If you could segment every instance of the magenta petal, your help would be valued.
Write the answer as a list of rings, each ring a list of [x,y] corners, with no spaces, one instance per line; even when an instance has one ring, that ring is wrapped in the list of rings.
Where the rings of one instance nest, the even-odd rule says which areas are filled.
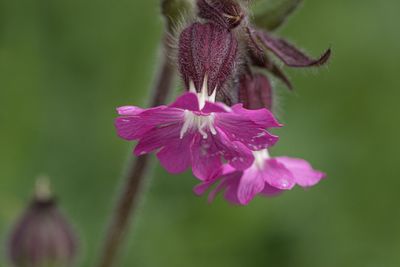
[[[221,149],[223,156],[228,162],[232,167],[238,170],[244,170],[250,167],[254,161],[254,157],[252,153],[245,145],[240,142],[236,141],[231,141],[224,132],[217,128],[218,138],[214,138],[217,145]],[[226,173],[226,167],[225,170]]]
[[[218,113],[215,117],[215,125],[220,129],[227,135],[229,139],[233,141],[237,141],[242,143],[251,150],[255,151],[263,149],[269,147],[273,145],[280,139],[276,136],[269,134],[263,127],[249,119],[248,117],[240,114],[234,113]]]
[[[237,196],[239,182],[243,172],[239,171],[235,171],[233,172],[225,175],[220,178],[221,180],[220,184],[213,190],[210,193],[208,198],[208,202],[212,202],[215,198],[218,193],[222,191],[225,191],[224,196],[224,198],[228,201],[233,204],[240,204],[240,202]]]
[[[265,183],[264,189],[259,193],[263,195],[264,196],[271,197],[276,196],[282,193],[284,191],[282,190],[272,186],[267,183]]]
[[[172,108],[177,108],[185,110],[195,111],[199,111],[199,103],[196,94],[192,93],[186,93],[181,96],[177,98],[175,102],[168,106]]]
[[[170,145],[177,145],[176,143],[181,141],[180,136],[181,124],[171,124],[166,126],[153,128],[150,130],[141,138],[134,151],[135,155],[140,155],[145,154],[165,146]]]
[[[285,165],[279,162],[275,159],[269,159],[265,161],[265,164],[263,174],[265,182],[266,182],[270,185],[279,189],[286,190],[292,189],[295,185],[296,184],[294,178],[292,174],[285,166]]]
[[[218,181],[220,181],[217,179],[213,179],[215,180],[208,181],[204,181],[201,183],[197,185],[193,188],[193,192],[197,195],[200,196],[204,194],[208,189]]]
[[[242,205],[246,205],[259,193],[264,189],[265,182],[263,177],[263,173],[261,172],[256,168],[252,167],[252,168],[247,169],[243,174],[240,180],[237,193],[239,201]]]
[[[119,115],[126,115],[124,116],[131,115],[137,115],[144,111],[144,109],[134,106],[122,106],[117,108],[117,111]]]
[[[172,142],[164,147],[157,153],[157,157],[160,161],[161,165],[169,172],[175,174],[183,172],[190,166],[191,162],[190,146],[192,141],[192,135],[186,135],[181,139],[175,142]]]
[[[193,143],[191,147],[192,169],[194,176],[203,181],[208,180],[212,180],[220,174],[222,164],[221,159],[221,152],[214,141],[213,135],[210,132],[207,139],[202,138],[200,134],[195,135]]]
[[[132,114],[136,113],[136,115],[121,116],[115,119],[115,127],[117,128],[117,132],[120,137],[126,140],[134,140],[140,138],[148,131],[154,127],[164,124],[177,123],[183,119],[183,111],[174,109],[169,109],[165,106],[161,106],[157,107],[144,110],[136,107],[122,107],[118,109],[119,112]],[[137,111],[142,110],[141,113]]]
[[[293,175],[295,179],[297,184],[303,187],[310,187],[318,183],[322,179],[326,176],[325,173],[315,170],[312,167],[308,162],[302,159],[293,158],[285,157],[279,157],[275,159],[285,166]]]
[[[117,134],[123,139],[131,141],[141,137],[145,131],[146,132],[153,127],[148,127],[144,125],[142,120],[137,116],[132,116],[130,117],[119,117],[115,119],[115,126],[117,130]]]
[[[243,104],[237,104],[232,107],[233,112],[241,115],[245,116],[257,124],[263,127],[264,128],[269,128],[282,127],[283,125],[279,123],[271,112],[265,108],[253,110],[250,110],[243,108]]]
[[[201,111],[204,113],[221,112],[223,113],[227,112],[227,109],[225,109],[222,103],[213,103],[206,101],[205,105],[202,109]]]

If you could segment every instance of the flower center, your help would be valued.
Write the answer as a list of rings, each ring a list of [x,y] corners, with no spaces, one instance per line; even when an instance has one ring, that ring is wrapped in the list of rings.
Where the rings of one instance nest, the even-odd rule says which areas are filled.
[[[185,109],[184,114],[184,122],[180,132],[180,138],[182,139],[187,131],[190,130],[196,130],[201,134],[204,139],[207,139],[208,135],[207,132],[209,131],[214,135],[218,134],[214,126],[214,120],[215,116],[213,112],[208,115],[198,115],[191,111]]]
[[[265,161],[270,158],[270,156],[267,149],[262,149],[264,150],[254,151],[253,150],[253,155],[255,159],[254,163],[256,167],[260,170],[262,170],[264,167]]]

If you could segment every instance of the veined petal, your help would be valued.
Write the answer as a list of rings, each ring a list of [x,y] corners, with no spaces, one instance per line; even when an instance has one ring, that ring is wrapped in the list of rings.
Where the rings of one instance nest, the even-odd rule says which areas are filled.
[[[204,113],[220,112],[224,113],[228,111],[226,110],[230,108],[228,107],[224,107],[222,103],[212,103],[208,101],[206,101],[204,106],[201,111]]]
[[[222,164],[221,158],[222,152],[215,141],[212,134],[209,132],[206,140],[202,135],[198,134],[195,135],[191,148],[192,170],[194,175],[199,179],[204,181],[207,180],[211,180],[219,175]]]
[[[245,170],[240,180],[237,192],[237,194],[239,201],[242,205],[246,205],[259,193],[264,189],[265,182],[264,179],[263,174],[259,169],[255,167],[252,167],[246,170]]]
[[[188,92],[177,98],[175,102],[170,105],[169,107],[173,108],[177,108],[185,110],[195,111],[199,111],[199,102],[197,97],[195,93]]]
[[[265,163],[263,173],[264,180],[270,185],[279,189],[286,190],[292,189],[295,185],[296,183],[294,178],[292,174],[285,166],[285,165],[272,158],[265,161]]]
[[[183,172],[190,166],[191,162],[190,146],[193,140],[193,135],[185,135],[182,139],[178,141],[172,142],[165,146],[157,153],[157,157],[160,161],[161,165],[169,172],[175,174]]]
[[[269,134],[263,127],[249,119],[248,117],[240,114],[234,113],[217,113],[215,116],[215,125],[222,131],[226,134],[230,140],[240,142],[250,149],[254,151],[263,149],[269,147],[273,145],[280,139],[276,136]]]
[[[229,202],[233,204],[240,204],[240,200],[239,202],[237,191],[238,193],[238,187],[240,179],[241,176],[243,172],[241,171],[234,171],[232,172],[227,174],[221,177],[220,182],[210,193],[208,197],[208,202],[211,203],[215,198],[219,192],[224,192],[224,198]]]
[[[147,109],[142,109],[137,107],[131,106],[126,106],[124,107],[118,108],[118,112],[125,115],[119,117],[115,119],[115,126],[117,130],[118,135],[122,138],[126,140],[134,140],[140,138],[148,131],[154,127],[159,125],[172,123],[181,121],[183,117],[183,111],[174,109],[169,109],[165,106],[161,106],[153,108]]]
[[[193,191],[196,195],[201,196],[206,193],[207,190],[217,182],[220,181],[217,179],[213,179],[215,180],[208,181],[204,181],[201,183],[197,185],[193,188]]]
[[[264,189],[259,193],[264,196],[271,197],[276,196],[282,193],[284,190],[279,189],[270,185],[267,183],[265,183]]]
[[[146,110],[139,107],[133,106],[120,106],[122,107],[118,107],[117,110],[118,114],[121,115],[127,116],[130,115],[132,116],[137,115]]]
[[[170,124],[165,126],[155,127],[148,131],[146,133],[140,140],[136,147],[134,151],[135,155],[140,155],[145,154],[168,145],[177,145],[176,143],[182,142],[182,139],[180,139],[180,132],[182,125],[181,123],[176,123],[174,124]]]
[[[238,170],[244,170],[250,167],[254,161],[254,157],[252,153],[245,145],[240,142],[236,141],[231,141],[227,136],[222,130],[217,128],[217,135],[215,138],[215,142],[222,152],[223,157],[225,158],[232,167]]]
[[[310,187],[318,183],[322,179],[326,176],[325,173],[315,170],[312,167],[308,162],[302,159],[285,157],[277,157],[276,160],[285,166],[293,175],[297,184],[303,187]]]
[[[234,113],[242,115],[246,117],[264,128],[271,128],[282,127],[283,125],[278,122],[272,113],[267,109],[263,108],[261,109],[251,110],[243,108],[243,104],[237,104],[233,106],[232,105],[232,110]]]

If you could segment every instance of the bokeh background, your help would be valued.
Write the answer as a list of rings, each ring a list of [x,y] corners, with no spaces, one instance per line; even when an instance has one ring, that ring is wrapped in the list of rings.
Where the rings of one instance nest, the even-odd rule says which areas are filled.
[[[195,197],[190,190],[197,182],[190,174],[171,176],[155,164],[148,194],[139,209],[139,216],[133,223],[133,231],[127,234],[127,245],[120,266],[142,266],[240,267],[244,266],[303,267],[400,267],[400,182],[399,157],[400,115],[399,111],[400,89],[400,53],[399,16],[400,4],[399,0],[339,0],[331,1],[307,0],[299,11],[278,32],[316,56],[330,45],[335,52],[329,66],[316,71],[288,70],[296,89],[293,93],[287,93],[281,84],[277,84],[280,97],[279,117],[287,126],[279,131],[281,141],[272,154],[304,157],[316,167],[328,173],[329,177],[311,190],[296,189],[277,198],[258,198],[246,207],[232,207],[220,198],[210,206],[204,198]],[[159,57],[157,50],[163,28],[157,0],[55,0],[0,0],[0,234],[3,245],[12,224],[24,209],[31,196],[35,178],[42,173],[50,176],[63,209],[73,223],[81,238],[80,266],[92,266],[101,243],[109,213],[113,206],[123,167],[133,145],[118,139],[113,126],[114,107],[125,104],[144,104]],[[0,265],[7,267],[3,252]]]

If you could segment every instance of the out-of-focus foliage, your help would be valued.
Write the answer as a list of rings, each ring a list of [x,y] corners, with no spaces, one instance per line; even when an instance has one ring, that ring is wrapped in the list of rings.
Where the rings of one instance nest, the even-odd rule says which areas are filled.
[[[253,18],[255,25],[261,28],[269,30],[273,30],[282,25],[288,18],[300,5],[304,1],[300,0],[257,0],[252,3]]]
[[[398,73],[400,66],[400,38],[398,32],[400,1],[390,0],[384,2],[345,0],[328,1],[306,0],[280,34],[316,55],[331,44],[334,54],[329,66],[315,71],[289,70],[296,91],[288,94],[279,82],[280,108],[278,114],[285,127],[277,131],[282,139],[272,154],[304,157],[317,168],[326,171],[329,177],[318,186],[307,191],[298,189],[273,199],[258,198],[245,208],[231,207],[220,199],[208,206],[205,199],[195,197],[190,190],[197,183],[190,174],[171,176],[159,167],[155,169],[148,196],[140,207],[140,217],[135,222],[121,266],[164,267],[170,266],[213,267],[272,266],[293,267],[359,267],[372,266],[397,267],[400,263],[400,213],[399,206],[400,171],[397,167],[400,131],[398,103],[400,96]],[[126,104],[142,104],[149,88],[157,61],[157,50],[162,28],[162,20],[159,16],[159,1],[97,0],[0,1],[0,236],[4,237],[29,200],[35,177],[43,172],[49,175],[60,199],[60,204],[78,229],[82,241],[81,266],[89,266],[93,263],[103,235],[108,214],[112,207],[122,167],[133,145],[117,138],[113,125],[114,107]]]

